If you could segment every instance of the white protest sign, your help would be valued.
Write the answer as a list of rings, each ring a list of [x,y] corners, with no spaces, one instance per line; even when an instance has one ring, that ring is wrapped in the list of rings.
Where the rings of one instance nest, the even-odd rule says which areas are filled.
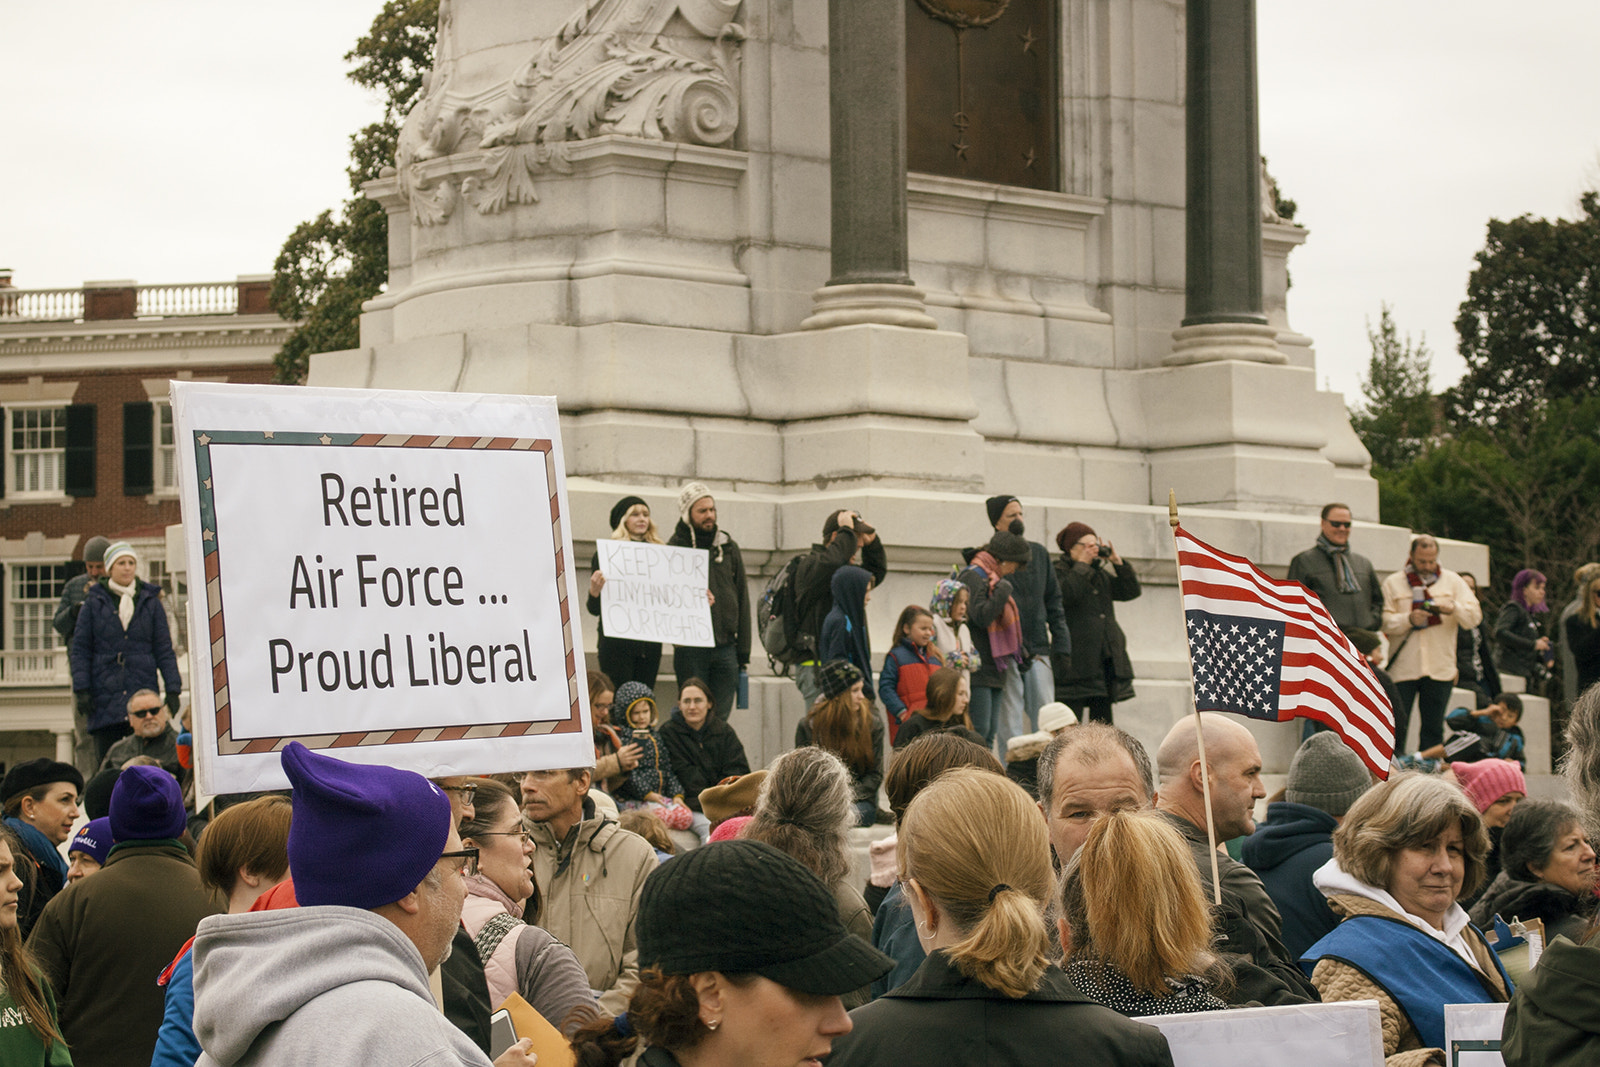
[[[1385,1062],[1379,1007],[1376,1000],[1250,1008],[1148,1017],[1135,1020],[1157,1026],[1167,1038],[1175,1067],[1381,1067]]]
[[[605,578],[601,593],[602,626],[607,637],[647,641],[662,641],[683,646],[712,647],[714,643],[707,592],[709,553],[703,549],[661,545],[638,541],[599,540],[597,544],[598,565]]]
[[[1447,1064],[1451,1067],[1505,1067],[1501,1051],[1501,1036],[1508,1004],[1502,1003],[1475,1003],[1471,1004],[1444,1005]]]
[[[348,761],[406,767],[431,776],[590,765],[593,755],[581,645],[571,608],[576,598],[557,410],[554,398],[172,383],[188,564],[195,745],[200,785],[209,795],[284,787],[277,751],[293,739]]]

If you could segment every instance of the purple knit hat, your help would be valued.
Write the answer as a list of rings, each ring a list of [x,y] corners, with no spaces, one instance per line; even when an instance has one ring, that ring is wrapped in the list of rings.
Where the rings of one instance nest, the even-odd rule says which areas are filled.
[[[450,805],[446,795],[419,773],[389,767],[351,764],[316,753],[293,741],[282,751],[281,764],[293,788],[288,853],[296,897],[301,906],[340,905],[368,910],[392,903],[411,893],[439,861],[448,840],[451,823]]]
[[[81,852],[103,865],[106,861],[114,841],[109,816],[92,820],[80,829],[68,847],[68,853]]]
[[[158,766],[137,766],[125,769],[117,779],[111,795],[108,822],[114,842],[179,838],[187,827],[187,817],[180,788],[172,775]]]

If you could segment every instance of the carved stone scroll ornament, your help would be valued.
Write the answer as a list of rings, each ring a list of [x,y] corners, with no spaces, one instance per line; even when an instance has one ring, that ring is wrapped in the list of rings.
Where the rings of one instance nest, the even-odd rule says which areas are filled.
[[[502,84],[471,96],[451,93],[455,8],[472,0],[442,0],[436,68],[428,74],[423,97],[404,122],[396,155],[400,186],[418,225],[443,224],[463,197],[484,215],[499,212],[511,203],[537,203],[536,176],[549,170],[567,171],[570,142],[611,134],[712,146],[727,144],[738,128],[741,27],[732,20],[742,0],[588,0]],[[451,165],[445,157],[481,151],[475,166]]]

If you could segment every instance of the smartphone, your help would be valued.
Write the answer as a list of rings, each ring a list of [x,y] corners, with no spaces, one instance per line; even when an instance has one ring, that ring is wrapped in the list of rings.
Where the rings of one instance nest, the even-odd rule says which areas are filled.
[[[519,1041],[509,1010],[502,1009],[492,1014],[490,1018],[490,1059],[496,1059]]]

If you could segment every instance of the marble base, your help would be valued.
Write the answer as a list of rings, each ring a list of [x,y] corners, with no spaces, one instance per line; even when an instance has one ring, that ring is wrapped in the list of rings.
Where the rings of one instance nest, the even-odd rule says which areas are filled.
[[[802,330],[817,330],[843,326],[872,324],[923,329],[938,329],[938,324],[926,311],[924,291],[912,285],[868,283],[825,286],[817,289],[813,295],[814,311],[800,324]]]

